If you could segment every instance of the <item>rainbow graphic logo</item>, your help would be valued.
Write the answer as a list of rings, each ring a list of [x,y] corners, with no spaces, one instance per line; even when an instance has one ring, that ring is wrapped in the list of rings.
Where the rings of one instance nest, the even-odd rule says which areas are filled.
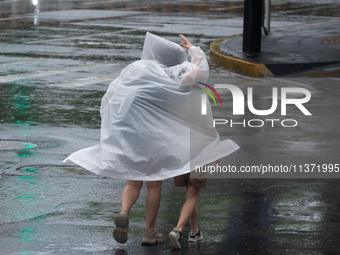
[[[202,94],[201,99],[201,113],[202,115],[206,115],[207,113],[207,96],[206,94]],[[210,90],[214,92],[214,93],[218,98],[221,105],[222,107],[222,102],[220,97],[219,95],[213,87],[207,84],[199,82],[196,82],[203,85],[210,89]],[[216,101],[214,97],[210,91],[206,89],[198,87],[198,89],[200,89],[206,92],[213,100],[215,104],[216,105],[217,105]]]

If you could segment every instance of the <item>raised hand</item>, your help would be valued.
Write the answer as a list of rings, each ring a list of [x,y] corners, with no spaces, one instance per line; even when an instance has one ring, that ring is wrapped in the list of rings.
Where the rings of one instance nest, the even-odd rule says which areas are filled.
[[[185,43],[180,43],[180,47],[181,46],[187,49],[188,51],[190,47],[193,46],[191,43],[184,35],[180,34],[179,36],[184,42]]]

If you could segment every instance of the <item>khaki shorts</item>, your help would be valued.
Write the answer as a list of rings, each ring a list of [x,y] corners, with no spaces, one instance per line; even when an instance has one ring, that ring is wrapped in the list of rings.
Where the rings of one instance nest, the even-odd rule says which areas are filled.
[[[193,186],[199,188],[206,188],[207,180],[207,178],[190,178],[190,173],[188,173],[186,174],[174,177],[176,187],[187,186],[185,187]]]

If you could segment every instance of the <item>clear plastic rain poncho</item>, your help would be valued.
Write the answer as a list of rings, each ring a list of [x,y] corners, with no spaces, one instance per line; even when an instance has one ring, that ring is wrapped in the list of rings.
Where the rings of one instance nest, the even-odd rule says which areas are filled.
[[[201,115],[201,96],[204,92],[197,88],[197,82],[206,82],[209,74],[209,68],[205,53],[198,47],[192,46],[188,52],[191,57],[191,62],[188,61],[188,55],[182,47],[165,39],[147,32],[144,44],[141,60],[133,63],[124,68],[117,79],[112,82],[102,100],[100,112],[102,118],[100,136],[100,144],[75,152],[63,161],[70,160],[96,174],[103,176],[129,180],[161,180],[187,173],[200,166],[210,163],[231,153],[239,148],[233,141],[229,140],[220,141],[219,135],[213,125],[213,120],[210,103],[208,102],[207,115]]]

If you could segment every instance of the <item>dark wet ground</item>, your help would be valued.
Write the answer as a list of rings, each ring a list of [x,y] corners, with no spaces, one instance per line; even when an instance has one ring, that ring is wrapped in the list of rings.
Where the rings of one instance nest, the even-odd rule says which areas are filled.
[[[40,1],[35,5],[30,1],[2,1],[0,7],[0,154],[0,254],[335,254],[339,253],[339,184],[339,179],[320,179],[326,175],[319,174],[318,179],[209,179],[208,188],[201,193],[199,224],[205,237],[202,242],[191,245],[186,241],[188,230],[187,226],[181,252],[170,249],[167,234],[176,224],[185,195],[183,189],[175,188],[172,179],[163,182],[162,200],[157,224],[160,231],[166,238],[164,245],[140,246],[145,218],[144,212],[145,186],[139,200],[131,212],[131,229],[128,242],[123,246],[112,240],[113,218],[120,208],[120,198],[125,181],[100,178],[76,166],[63,164],[62,160],[75,150],[96,144],[99,138],[100,117],[99,112],[100,100],[109,84],[127,64],[140,58],[145,32],[149,31],[178,42],[177,33],[183,33],[207,53],[211,42],[221,37],[242,33],[242,1],[183,2],[131,1]],[[306,106],[314,116],[305,116],[297,109],[289,108],[290,115],[284,118],[296,118],[300,124],[295,128],[269,128],[218,127],[222,138],[232,138],[241,148],[223,163],[254,165],[260,162],[276,164],[337,164],[339,156],[339,88],[337,79],[317,79],[283,78],[253,79],[232,73],[210,61],[211,73],[209,84],[228,83],[237,85],[244,91],[251,85],[254,89],[256,106],[265,108],[270,106],[271,87],[304,87],[312,92],[312,100]],[[339,8],[338,1],[273,1],[272,26],[284,26],[328,19],[337,15]],[[215,118],[227,118],[231,110],[231,95],[219,90],[226,108],[214,107]],[[8,151],[10,141],[27,143]],[[277,111],[272,117],[283,119]],[[245,118],[250,119],[255,117],[248,112]],[[38,147],[26,148],[34,143]],[[333,171],[332,178],[338,177]]]

